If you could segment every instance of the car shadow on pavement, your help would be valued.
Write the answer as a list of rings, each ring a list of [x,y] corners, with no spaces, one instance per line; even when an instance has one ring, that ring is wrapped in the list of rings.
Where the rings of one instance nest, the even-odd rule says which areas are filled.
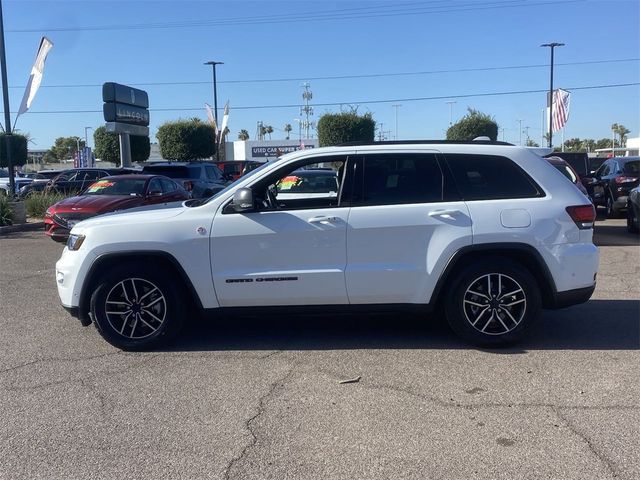
[[[467,349],[472,348],[454,335],[440,316],[434,315],[429,318],[406,314],[361,315],[319,315],[263,316],[228,316],[192,322],[181,336],[168,350],[175,351],[281,350],[404,349]],[[636,350],[640,348],[640,301],[630,300],[593,300],[585,304],[558,311],[544,311],[541,319],[532,328],[524,341],[511,348],[486,350],[500,354],[519,354],[531,350]]]
[[[605,222],[598,222],[595,224],[593,241],[598,247],[609,246],[640,246],[640,235],[628,232],[626,225],[619,222],[614,223],[609,220],[609,223]]]

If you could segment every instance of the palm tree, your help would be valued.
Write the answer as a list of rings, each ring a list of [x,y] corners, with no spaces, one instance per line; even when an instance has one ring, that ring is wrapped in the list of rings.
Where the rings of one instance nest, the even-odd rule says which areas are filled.
[[[271,134],[274,131],[272,126],[271,125],[267,125],[266,127],[265,125],[265,133],[269,135],[269,139],[271,140]]]
[[[286,123],[284,127],[284,131],[285,131],[287,135],[286,138],[288,141],[290,138],[290,132],[292,131],[292,127],[291,124]]]
[[[625,125],[619,124],[614,124],[618,126],[616,132],[618,133],[620,146],[625,146],[626,142],[626,138],[627,136],[630,132],[631,131],[624,126]]]
[[[249,134],[247,130],[245,129],[241,129],[238,135],[238,139],[244,141],[246,141],[250,139]]]

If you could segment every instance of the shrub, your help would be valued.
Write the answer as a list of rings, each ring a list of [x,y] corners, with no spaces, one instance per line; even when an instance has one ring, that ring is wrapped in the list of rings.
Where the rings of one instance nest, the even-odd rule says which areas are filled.
[[[10,138],[11,145],[12,161],[13,166],[17,166],[24,165],[27,160],[27,144],[28,140],[26,136],[13,133]],[[8,165],[6,154],[6,135],[3,131],[0,135],[0,167],[7,167]]]
[[[95,156],[101,160],[114,163],[118,166],[120,165],[120,154],[119,137],[117,133],[108,132],[104,126],[96,128],[94,135],[94,150]],[[150,152],[150,141],[148,136],[130,136],[131,156],[132,162],[144,162],[149,158]]]
[[[490,116],[472,108],[468,108],[468,113],[460,120],[448,129],[446,135],[447,140],[470,141],[479,136],[488,136],[493,141],[497,140],[498,132],[498,126],[494,119]]]
[[[12,225],[12,210],[9,201],[8,197],[0,194],[0,226]]]
[[[65,195],[58,193],[34,192],[25,199],[26,205],[27,216],[40,218],[44,217],[46,210],[52,205],[64,199]]]
[[[343,143],[356,141],[361,142],[371,142],[374,140],[375,128],[375,122],[370,113],[359,116],[355,111],[332,114],[326,114],[322,116],[318,122],[318,131],[319,145],[322,147],[336,145]]]
[[[159,127],[156,136],[159,142],[162,157],[169,160],[184,161],[207,158],[213,156],[215,152],[215,136],[213,127],[196,119],[167,122]]]

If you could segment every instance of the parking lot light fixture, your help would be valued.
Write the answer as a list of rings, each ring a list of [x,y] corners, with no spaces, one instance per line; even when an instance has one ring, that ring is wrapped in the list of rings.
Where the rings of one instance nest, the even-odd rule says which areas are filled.
[[[213,96],[214,94],[214,116],[216,124],[216,128],[219,128],[218,118],[217,95],[216,67],[216,65],[224,64],[224,62],[213,61],[209,61],[204,63],[206,65],[212,65]],[[216,147],[216,160],[219,161],[219,149],[217,144]],[[219,133],[222,135],[222,132]]]
[[[554,48],[566,45],[563,43],[554,42],[552,43],[542,44],[541,47],[549,47],[551,52],[550,59],[550,84],[548,101],[549,107],[549,121],[548,130],[549,136],[548,143],[548,147],[552,148],[553,144],[552,139],[553,129],[552,131],[553,105],[553,83],[554,61]]]

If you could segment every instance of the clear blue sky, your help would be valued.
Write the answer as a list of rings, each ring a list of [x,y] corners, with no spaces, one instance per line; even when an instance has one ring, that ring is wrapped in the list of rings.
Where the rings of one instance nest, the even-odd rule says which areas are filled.
[[[315,121],[323,114],[358,104],[358,113],[370,112],[392,139],[395,133],[394,103],[398,103],[398,138],[442,138],[449,122],[448,100],[454,100],[454,122],[471,106],[495,117],[508,141],[519,142],[518,118],[534,140],[539,142],[544,93],[455,98],[459,95],[548,89],[549,50],[538,45],[550,42],[565,42],[556,52],[555,86],[565,88],[640,82],[640,1],[584,0],[309,1],[168,1],[3,1],[11,109],[17,111],[41,35],[46,35],[55,43],[47,61],[43,83],[30,112],[19,118],[16,128],[30,133],[36,143],[32,148],[49,148],[57,136],[84,135],[84,128],[103,125],[100,84],[109,81],[136,85],[150,93],[152,136],[166,120],[196,116],[205,119],[204,102],[212,103],[211,68],[202,64],[209,59],[226,62],[218,68],[218,108],[228,100],[231,106],[230,125],[232,140],[245,128],[254,139],[258,120],[274,126],[273,138],[284,138],[283,124],[292,123],[296,139],[299,108],[276,106],[301,104],[302,79],[310,79],[314,104],[339,104],[334,106],[315,106]],[[611,137],[610,124],[621,123],[631,130],[630,136],[640,136],[640,86],[573,91],[565,137],[597,138]],[[426,72],[538,65],[537,67],[324,80],[317,77]],[[625,62],[560,65],[574,63],[632,59]],[[291,79],[286,81],[237,83],[237,81]],[[95,111],[84,113],[41,113],[71,110]],[[163,82],[197,82],[192,84],[149,85]],[[410,100],[426,97],[447,97],[442,99]]]

